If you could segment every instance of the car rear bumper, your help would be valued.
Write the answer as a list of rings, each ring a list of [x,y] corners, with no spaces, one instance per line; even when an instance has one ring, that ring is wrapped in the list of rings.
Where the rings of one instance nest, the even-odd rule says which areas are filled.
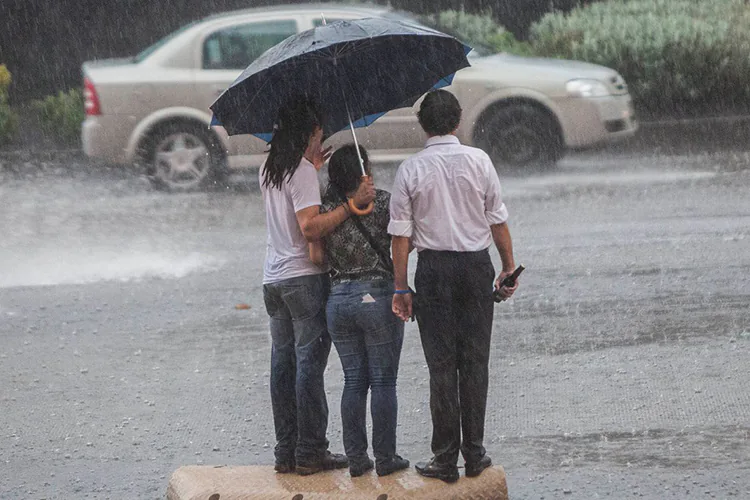
[[[127,163],[127,157],[126,150],[129,138],[134,127],[135,119],[127,116],[99,115],[99,116],[87,116],[82,125],[82,139],[83,151],[88,157],[104,161],[108,163],[123,164]]]
[[[557,103],[562,112],[561,118],[566,146],[575,149],[580,149],[597,145],[602,143],[615,142],[626,139],[633,136],[638,128],[631,97],[626,95],[595,98],[568,98],[560,99]]]

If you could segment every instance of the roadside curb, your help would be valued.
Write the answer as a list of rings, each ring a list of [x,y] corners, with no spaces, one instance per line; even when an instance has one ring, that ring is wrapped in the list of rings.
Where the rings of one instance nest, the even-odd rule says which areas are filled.
[[[641,126],[649,128],[652,127],[667,127],[683,125],[691,126],[690,125],[696,126],[708,123],[729,123],[746,122],[750,121],[750,115],[729,115],[725,116],[702,117],[692,118],[680,118],[657,120],[652,120],[641,122]]]
[[[617,144],[603,146],[608,152],[615,153],[678,154],[702,153],[726,150],[746,150],[750,148],[749,142],[750,136],[750,115],[730,115],[732,116],[658,120],[642,122],[636,135],[632,138]]]

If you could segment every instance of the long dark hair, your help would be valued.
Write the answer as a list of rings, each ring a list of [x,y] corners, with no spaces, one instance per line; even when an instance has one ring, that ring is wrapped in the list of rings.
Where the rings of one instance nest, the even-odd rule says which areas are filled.
[[[292,177],[299,165],[308,146],[310,138],[317,128],[323,126],[322,113],[318,103],[306,97],[299,97],[290,101],[279,110],[274,133],[270,142],[270,151],[265,164],[263,185],[279,189],[283,181]]]
[[[340,197],[358,188],[361,181],[362,173],[356,149],[354,144],[348,144],[337,149],[331,157],[328,165],[329,188]],[[367,174],[370,175],[370,167],[368,153],[364,147],[360,145],[359,150],[363,160]]]

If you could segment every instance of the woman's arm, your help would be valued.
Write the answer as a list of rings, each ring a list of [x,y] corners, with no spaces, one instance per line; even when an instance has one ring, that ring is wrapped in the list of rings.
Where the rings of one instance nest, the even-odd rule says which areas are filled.
[[[310,258],[313,263],[319,267],[324,267],[326,262],[325,251],[325,245],[322,239],[308,244],[309,248]]]
[[[350,215],[348,209],[345,205],[340,205],[330,212],[324,213],[320,213],[320,206],[312,206],[296,212],[296,217],[301,230],[304,236],[310,243],[318,241],[329,234],[341,224],[348,219]]]
[[[295,212],[301,230],[308,242],[314,242],[323,238],[329,234],[350,217],[349,209],[346,203],[345,203],[326,213],[320,213],[320,206],[311,206]],[[358,206],[363,206],[368,204],[375,199],[375,189],[372,179],[368,177],[368,180],[361,182],[353,198],[355,202]]]

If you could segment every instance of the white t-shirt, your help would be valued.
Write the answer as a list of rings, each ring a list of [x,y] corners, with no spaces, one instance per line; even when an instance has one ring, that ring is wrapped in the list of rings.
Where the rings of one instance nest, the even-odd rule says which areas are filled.
[[[259,174],[260,183],[265,205],[267,230],[268,234],[263,284],[273,283],[297,277],[320,274],[322,270],[312,263],[309,256],[308,243],[301,230],[295,213],[308,207],[321,205],[320,187],[316,169],[312,163],[303,158],[293,176],[283,182],[280,189],[263,185],[265,164],[261,168]]]

